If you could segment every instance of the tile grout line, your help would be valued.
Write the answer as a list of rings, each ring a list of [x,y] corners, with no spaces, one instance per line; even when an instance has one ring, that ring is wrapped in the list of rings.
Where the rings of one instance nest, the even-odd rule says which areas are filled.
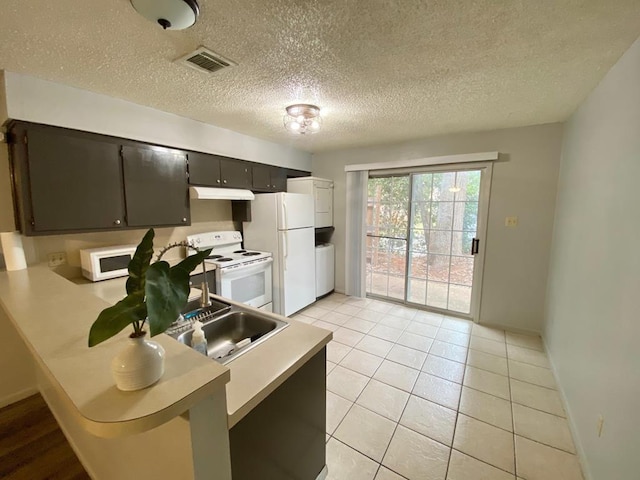
[[[454,449],[455,439],[457,427],[458,420],[460,413],[460,406],[463,389],[464,384],[464,380],[466,376],[467,369],[467,365],[469,354],[469,348],[467,348],[467,354],[465,360],[464,366],[465,366],[462,380],[463,384],[461,385],[456,412],[452,437],[451,442],[451,446],[445,472],[445,480],[448,475],[451,462],[452,453]]]
[[[374,356],[378,358],[381,358],[383,362],[386,360],[393,363],[404,366],[404,367],[409,368],[418,372],[418,374],[425,373],[429,373],[423,371],[424,365],[429,355],[433,355],[439,358],[443,358],[446,360],[453,361],[460,364],[465,366],[465,371],[463,375],[462,383],[458,385],[461,385],[461,392],[464,385],[464,379],[466,375],[466,367],[471,365],[468,364],[469,355],[469,351],[470,347],[468,346],[466,347],[467,351],[467,354],[465,358],[465,362],[463,363],[455,361],[457,360],[453,360],[450,358],[444,357],[431,353],[431,349],[433,345],[433,342],[438,339],[436,339],[422,335],[418,334],[420,333],[410,332],[425,338],[430,339],[432,343],[431,344],[428,351],[426,352],[416,349],[397,343],[397,340],[394,342],[384,338],[377,337],[374,335],[369,334],[371,333],[357,332],[363,334],[363,339],[359,340],[357,344],[353,346],[342,344],[343,345],[349,348],[349,352],[345,355],[345,357],[351,352],[354,350],[357,350]],[[387,358],[389,353],[389,352],[386,353],[384,357],[356,348],[359,343],[367,336],[369,336],[373,338],[378,338],[382,340],[386,341],[394,345],[400,345],[422,353],[426,353],[428,355],[422,363],[419,369],[396,362]],[[447,472],[448,470],[451,458],[451,452],[454,450],[458,451],[459,450],[453,448],[453,446],[449,447],[448,445],[443,444],[432,438],[428,436],[426,436],[408,427],[404,427],[411,431],[423,436],[427,438],[443,445],[450,448],[449,457],[447,467]],[[380,364],[373,373],[372,375],[363,375],[364,376],[368,377],[368,381],[363,390],[367,388],[371,382],[372,379],[374,379],[373,377],[377,371],[378,371],[382,364],[382,361]],[[413,394],[413,387],[410,392],[408,392],[393,385],[390,385],[384,382],[380,382],[390,387],[409,394],[409,399]],[[460,333],[466,335],[466,332],[462,332],[458,330],[449,329],[441,326],[435,328],[439,329],[436,333],[436,337],[439,331],[444,328],[444,330]],[[403,333],[406,332],[410,325],[414,322],[413,318],[415,318],[415,314],[412,319],[407,319],[409,322],[406,326],[401,329],[397,329]],[[370,457],[366,456],[368,455],[363,454],[365,457],[370,459],[379,465],[376,471],[376,476],[383,466],[382,462],[378,462]],[[458,408],[454,411],[456,411],[456,425],[454,425],[454,431],[453,438],[455,438],[455,428],[457,424],[457,420],[459,416],[460,413],[459,408],[460,403],[460,399],[458,399]],[[383,418],[387,419],[389,418],[385,416],[373,411],[361,405],[359,405],[360,407],[365,409],[375,414],[379,415]],[[395,426],[391,439],[396,432],[397,430],[399,424],[400,426],[400,421],[395,422],[394,420]],[[498,373],[483,369],[479,367],[474,367],[487,372],[502,376],[504,376]],[[444,341],[445,340],[439,340],[441,341],[448,344],[465,348],[464,346]],[[339,365],[346,369],[362,375],[362,372],[356,372],[343,365],[338,364],[336,365]],[[404,406],[403,411],[400,416],[401,419],[405,411],[408,404],[408,400]],[[349,445],[344,443],[345,442],[340,442],[352,449],[362,454],[359,450],[355,449]],[[507,357],[501,357],[494,355],[494,356],[501,358],[505,358],[507,362],[507,368],[508,370],[508,366],[509,358]],[[442,378],[443,380],[452,381],[447,378],[441,377],[438,375],[433,375],[438,378]],[[356,400],[352,403],[355,404],[361,396],[362,392],[356,397]],[[390,441],[384,454],[383,455],[383,459],[387,452],[390,444],[391,443]],[[337,441],[341,441],[340,440],[333,436],[334,435],[329,435],[329,439],[334,437]],[[495,396],[489,393],[478,390],[479,391],[488,395]],[[508,371],[508,375],[506,377],[508,378],[509,382],[511,378],[509,374],[509,370],[506,371]],[[485,353],[493,356],[493,354],[486,352],[479,351],[482,353]],[[482,460],[478,459],[475,459],[481,462],[486,464],[487,463]],[[472,458],[476,458],[463,452],[461,452],[464,454],[469,456]],[[380,324],[380,320],[371,323],[373,323]],[[513,417],[513,411],[512,414],[512,427],[514,422]],[[487,423],[489,425],[488,423],[478,419],[475,419],[483,423]],[[543,387],[548,389],[548,387],[544,387],[539,385],[533,384],[532,385]],[[509,432],[515,436],[515,429],[514,427],[514,432]],[[471,339],[472,334],[470,331],[469,340]],[[346,416],[351,409],[352,408],[351,406],[349,410],[345,415]],[[393,328],[397,328],[389,325],[386,326]],[[537,443],[541,443],[531,439],[529,439]],[[354,317],[353,315],[350,317],[355,318],[360,318],[358,317]],[[434,326],[436,325],[429,324],[428,325],[436,327]],[[338,325],[338,327],[342,327],[344,325]],[[476,390],[471,387],[466,387],[471,389]],[[336,429],[336,430],[342,422],[342,420]],[[419,399],[421,397],[417,395],[416,395]],[[505,343],[505,350],[506,348],[506,341]],[[501,398],[502,400],[502,397],[495,397],[497,398]],[[514,403],[510,401],[511,405]],[[549,447],[554,448],[556,447],[549,446]],[[529,383],[530,382],[526,382],[522,381],[525,383]],[[337,394],[336,394],[342,398],[344,398]],[[390,469],[388,470],[392,471],[394,470]],[[506,472],[510,474],[512,473],[510,472]],[[351,401],[347,399],[346,399],[344,400]],[[415,386],[415,381],[414,383],[414,388]],[[511,396],[511,391],[510,393],[510,398]],[[416,322],[419,323],[423,323],[421,322]],[[347,328],[349,327],[345,327],[343,328]],[[454,382],[452,383],[456,383],[458,382]],[[554,389],[550,389],[548,390],[552,390]],[[335,392],[331,392],[333,393],[335,394]],[[547,413],[549,412],[545,412],[543,413]],[[501,427],[497,427],[495,428],[499,428]],[[493,468],[497,468],[499,467],[495,467]],[[435,403],[438,405],[440,404]],[[403,317],[398,317],[401,318]],[[486,339],[489,340],[491,339]],[[336,342],[339,343],[341,342]],[[525,348],[527,347],[522,347]],[[389,351],[391,350],[390,348]],[[426,400],[429,401],[431,400]],[[444,407],[447,408],[449,407]],[[527,407],[530,408],[532,407]],[[562,418],[564,417],[559,417]],[[487,464],[490,465],[492,464]],[[389,467],[384,467],[387,468]],[[393,472],[396,473],[398,472]]]
[[[516,437],[515,418],[513,406],[513,396],[511,386],[511,380],[509,362],[509,352],[507,347],[505,346],[506,351],[507,369],[507,380],[508,378],[510,408],[512,417],[512,437],[513,447],[514,477],[517,478],[518,476],[517,458],[516,445]],[[506,340],[506,332],[505,334],[505,342]]]

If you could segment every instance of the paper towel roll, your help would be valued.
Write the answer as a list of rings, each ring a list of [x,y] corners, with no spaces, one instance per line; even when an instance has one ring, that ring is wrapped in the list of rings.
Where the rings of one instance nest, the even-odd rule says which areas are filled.
[[[0,235],[0,242],[1,244],[7,271],[12,271],[25,269],[27,267],[25,255],[22,242],[22,237],[19,232],[2,232]]]

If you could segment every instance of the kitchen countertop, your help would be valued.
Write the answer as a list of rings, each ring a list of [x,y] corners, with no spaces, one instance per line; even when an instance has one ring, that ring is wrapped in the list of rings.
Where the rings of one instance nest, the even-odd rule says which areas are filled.
[[[185,412],[199,401],[226,385],[229,429],[240,420],[331,340],[332,332],[288,319],[289,325],[264,342],[224,366],[204,356],[164,334],[152,337],[166,349],[165,375],[154,386],[135,392],[121,392],[115,387],[110,371],[110,361],[123,346],[129,329],[93,348],[86,346],[89,328],[102,309],[124,298],[126,277],[94,283],[70,281],[56,274],[45,265],[38,265],[16,272],[0,272],[0,302],[37,361],[48,371],[75,408],[76,416],[85,429],[98,436],[111,437],[134,434],[151,429]],[[255,310],[245,305],[236,304],[246,309]],[[260,314],[273,315],[259,309]]]

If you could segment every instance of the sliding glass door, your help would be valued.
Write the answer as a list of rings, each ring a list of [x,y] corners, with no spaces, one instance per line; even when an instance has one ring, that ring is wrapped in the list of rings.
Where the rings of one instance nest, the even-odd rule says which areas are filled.
[[[490,166],[480,168],[453,170],[432,169],[418,172],[370,178],[367,220],[367,294],[424,306],[430,309],[475,318],[477,314],[481,276],[484,227],[486,220],[488,186]]]

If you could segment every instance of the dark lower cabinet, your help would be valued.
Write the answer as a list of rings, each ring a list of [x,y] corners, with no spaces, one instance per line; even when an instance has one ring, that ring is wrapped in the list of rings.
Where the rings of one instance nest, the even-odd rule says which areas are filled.
[[[187,177],[186,154],[161,147],[142,147],[122,146],[122,156],[124,175],[124,186],[127,210],[127,223],[129,227],[183,225],[190,224],[189,204],[187,184]]]
[[[125,215],[124,200],[121,187],[122,172],[118,155],[118,145],[102,141],[93,136],[79,135],[74,132],[53,127],[37,126],[23,132],[17,140],[26,151],[26,155],[19,159],[23,164],[21,179],[24,187],[27,183],[31,196],[22,203],[25,210],[23,230],[44,233],[58,231],[93,230],[118,228],[125,225]]]
[[[230,430],[230,439],[232,474],[233,480],[315,480],[325,466],[326,432],[326,349],[321,350]]]

